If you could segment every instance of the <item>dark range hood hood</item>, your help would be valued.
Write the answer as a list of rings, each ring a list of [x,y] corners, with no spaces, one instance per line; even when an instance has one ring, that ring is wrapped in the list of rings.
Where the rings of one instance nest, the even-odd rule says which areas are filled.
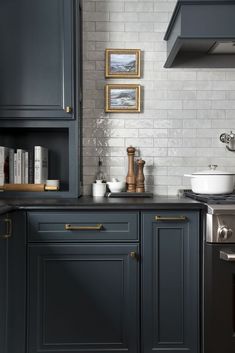
[[[227,0],[223,1],[219,0],[201,0],[196,1],[192,0],[179,0],[176,5],[164,38],[167,42],[167,60],[164,67],[169,68],[169,67],[214,68],[235,68],[235,0]]]

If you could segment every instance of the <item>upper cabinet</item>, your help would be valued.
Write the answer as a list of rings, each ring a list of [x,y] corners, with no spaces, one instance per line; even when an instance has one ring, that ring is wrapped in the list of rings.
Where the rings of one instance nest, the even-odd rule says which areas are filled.
[[[55,179],[60,181],[60,190],[55,192],[3,192],[0,197],[9,198],[35,197],[60,198],[78,197],[80,194],[81,118],[82,105],[81,98],[82,83],[81,78],[81,50],[82,46],[81,35],[81,1],[75,0],[0,0],[0,41],[1,45],[0,66],[0,142],[1,146],[11,148],[15,150],[22,149],[28,152],[33,156],[34,146],[42,146],[48,148],[48,179]]]
[[[0,118],[27,119],[73,119],[75,115],[74,82],[75,69],[74,50],[75,14],[75,2],[71,0],[42,0],[38,1],[26,0],[17,1],[13,0],[2,0],[0,10],[0,31],[1,45],[0,68]]]

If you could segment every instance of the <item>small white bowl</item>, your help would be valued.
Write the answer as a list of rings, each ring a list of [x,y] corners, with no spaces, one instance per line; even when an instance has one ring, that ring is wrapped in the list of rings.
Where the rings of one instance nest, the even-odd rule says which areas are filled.
[[[124,181],[116,181],[114,182],[107,182],[107,184],[111,192],[115,193],[116,192],[120,192],[125,191],[126,187],[126,182]]]

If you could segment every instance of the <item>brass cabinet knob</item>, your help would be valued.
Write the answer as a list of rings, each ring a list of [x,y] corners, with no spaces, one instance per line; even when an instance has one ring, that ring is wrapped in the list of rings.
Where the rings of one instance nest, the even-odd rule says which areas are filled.
[[[138,252],[133,252],[135,251],[131,252],[130,253],[130,257],[134,259],[138,260],[139,256],[137,253]]]
[[[72,113],[73,110],[72,107],[68,106],[67,105],[65,109],[66,113]]]

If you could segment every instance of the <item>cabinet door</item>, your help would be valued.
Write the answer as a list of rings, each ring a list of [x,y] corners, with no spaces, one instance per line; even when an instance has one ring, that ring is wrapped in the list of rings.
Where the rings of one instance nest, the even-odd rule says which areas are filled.
[[[22,213],[16,213],[9,215],[4,215],[0,217],[0,353],[25,353],[25,336],[26,292],[26,252],[25,229],[25,215]]]
[[[199,345],[199,262],[199,216],[198,212],[185,211],[185,212],[170,211],[168,212],[147,212],[143,214],[143,259],[142,287],[143,299],[142,316],[143,324],[142,328],[143,340],[143,353],[149,353],[154,351],[168,353],[181,353],[185,352],[198,353]]]
[[[0,118],[73,118],[73,108],[74,110],[73,83],[74,72],[73,67],[73,32],[74,28],[73,13],[73,6],[74,0],[20,0],[1,0],[0,23],[1,50],[0,63]],[[66,112],[66,107],[72,107],[72,112]]]
[[[29,244],[29,292],[28,353],[57,352],[61,353],[76,352],[104,352],[111,353],[122,352],[138,353],[138,262],[131,252],[138,252],[138,245],[111,245],[99,244],[95,245],[73,244],[57,244],[49,245]]]

